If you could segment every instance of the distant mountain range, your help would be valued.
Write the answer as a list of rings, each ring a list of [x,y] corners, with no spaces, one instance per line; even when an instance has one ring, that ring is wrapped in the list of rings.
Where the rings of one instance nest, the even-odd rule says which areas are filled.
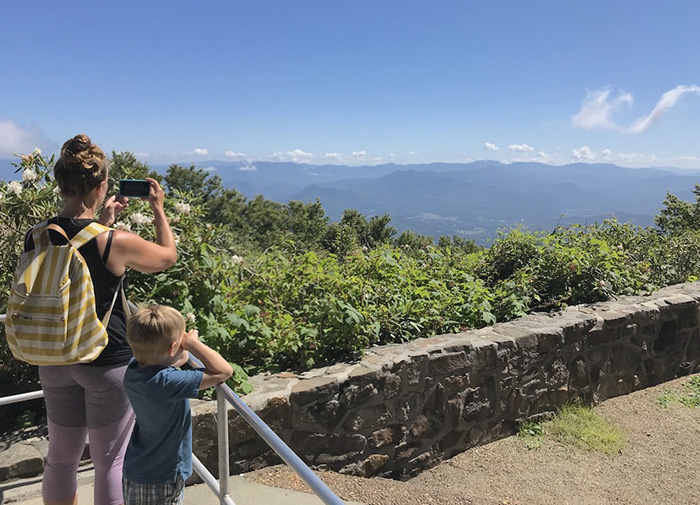
[[[501,228],[521,223],[531,229],[551,229],[558,224],[598,222],[614,214],[619,220],[650,227],[668,191],[685,200],[691,200],[693,186],[700,178],[700,171],[650,168],[629,169],[610,164],[576,164],[553,166],[537,163],[519,163],[505,164],[487,160],[463,164],[438,163],[409,165],[346,166],[332,165],[323,166],[280,162],[232,162],[214,161],[197,163],[198,168],[204,168],[221,177],[225,186],[234,187],[249,198],[259,194],[281,203],[291,200],[314,201],[318,198],[331,219],[338,220],[345,209],[355,208],[367,216],[389,214],[392,218],[391,224],[400,231],[408,229],[437,237],[441,235],[460,235],[483,244]],[[8,160],[0,160],[0,179],[8,180],[18,178]],[[164,174],[168,166],[152,165],[154,169]]]

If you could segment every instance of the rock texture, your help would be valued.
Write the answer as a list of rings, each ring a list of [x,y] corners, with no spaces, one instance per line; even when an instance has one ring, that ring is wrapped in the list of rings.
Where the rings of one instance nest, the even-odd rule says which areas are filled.
[[[578,398],[595,403],[700,370],[700,282],[668,287],[646,297],[630,297],[594,305],[570,307],[558,314],[535,314],[487,328],[371,349],[359,363],[341,364],[296,375],[288,373],[254,377],[255,391],[244,399],[301,458],[314,468],[364,476],[378,475],[399,478],[411,476],[471,447],[513,434],[521,422],[548,414],[564,403]],[[231,410],[229,427],[231,472],[236,473],[255,470],[281,461],[238,415]],[[203,401],[193,407],[194,452],[215,473],[217,465],[215,404]]]

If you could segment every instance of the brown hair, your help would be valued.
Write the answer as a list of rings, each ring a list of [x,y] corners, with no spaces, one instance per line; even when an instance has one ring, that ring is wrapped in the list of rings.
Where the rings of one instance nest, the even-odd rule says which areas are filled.
[[[128,319],[127,328],[127,340],[137,361],[144,363],[154,363],[166,357],[169,347],[183,335],[186,327],[184,318],[177,310],[168,306],[154,304],[142,307]]]
[[[60,157],[54,168],[54,173],[59,187],[63,195],[81,197],[87,194],[107,178],[108,170],[108,159],[100,147],[92,143],[91,139],[85,134],[79,134],[65,142],[62,147]]]

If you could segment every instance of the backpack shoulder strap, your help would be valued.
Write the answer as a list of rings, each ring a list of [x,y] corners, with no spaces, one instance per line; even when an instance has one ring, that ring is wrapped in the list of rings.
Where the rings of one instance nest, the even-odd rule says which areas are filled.
[[[47,245],[50,241],[47,233],[45,233],[48,227],[48,220],[45,220],[34,226],[31,231],[32,239],[35,248],[41,245]]]
[[[92,222],[77,233],[70,241],[73,246],[78,249],[99,235],[107,231],[111,230],[111,228],[96,222]]]

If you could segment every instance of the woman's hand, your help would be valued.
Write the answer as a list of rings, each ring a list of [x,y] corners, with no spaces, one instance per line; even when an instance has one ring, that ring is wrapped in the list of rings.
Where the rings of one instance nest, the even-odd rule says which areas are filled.
[[[114,195],[104,201],[103,207],[98,222],[107,226],[111,226],[116,220],[118,216],[128,205],[128,198]]]
[[[144,179],[150,182],[150,191],[149,195],[147,199],[150,205],[154,212],[159,210],[163,210],[164,196],[164,191],[157,181],[151,178]]]

